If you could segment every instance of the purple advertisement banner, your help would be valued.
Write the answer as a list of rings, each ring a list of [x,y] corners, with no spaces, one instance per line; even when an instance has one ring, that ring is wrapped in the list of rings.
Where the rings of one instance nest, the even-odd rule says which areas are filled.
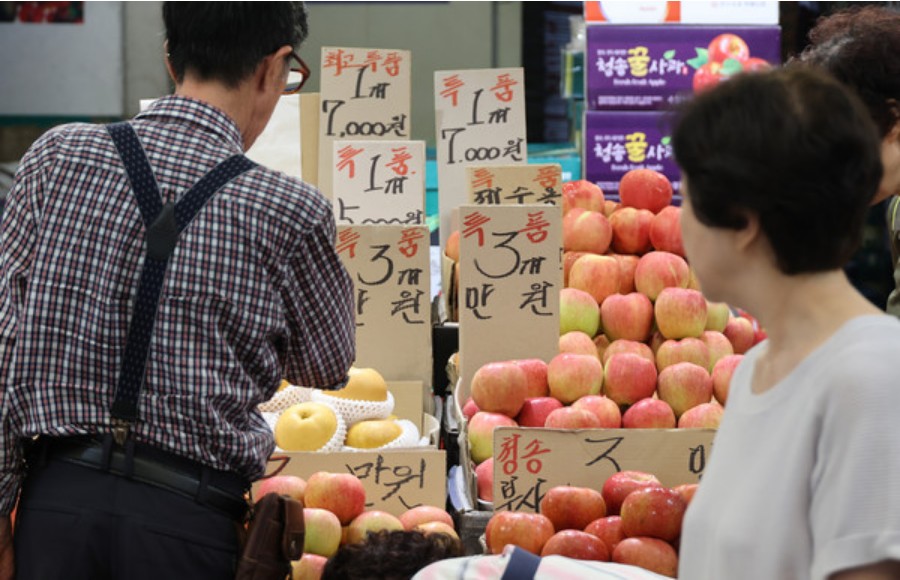
[[[587,111],[585,115],[584,136],[585,179],[595,183],[603,190],[606,199],[619,201],[618,186],[622,176],[630,170],[645,168],[656,170],[667,176],[672,183],[674,192],[673,204],[680,205],[680,171],[673,156],[669,119],[669,113],[660,112]]]
[[[739,72],[767,68],[780,63],[780,26],[697,26],[675,25],[631,26],[596,25],[587,27],[586,74],[586,98],[589,110],[661,110],[690,97],[693,93]]]

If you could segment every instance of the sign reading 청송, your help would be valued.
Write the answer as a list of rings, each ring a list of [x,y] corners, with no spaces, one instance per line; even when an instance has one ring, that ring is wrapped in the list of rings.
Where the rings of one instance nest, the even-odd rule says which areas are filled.
[[[336,244],[338,254],[354,281],[356,289],[356,356],[355,366],[376,368],[385,378],[393,380],[420,380],[427,385],[431,384],[430,240],[427,226],[366,226],[338,226]]]
[[[493,486],[494,510],[537,511],[542,497],[550,488],[563,485],[592,488],[600,492],[607,478],[618,471],[634,470],[652,473],[667,487],[699,481],[708,461],[716,431],[712,429],[588,429],[572,430],[501,427],[494,430],[494,481]]]
[[[319,123],[319,188],[327,198],[332,198],[333,141],[338,140],[407,140],[410,134],[411,86],[411,52],[401,50],[354,48],[322,47]]]
[[[559,292],[562,287],[562,248],[561,207],[528,205],[518,206],[466,206],[459,207],[460,235],[459,327],[461,392],[456,395],[463,402],[470,391],[471,379],[477,369],[488,362],[513,359],[538,358],[548,361],[558,353],[559,319]]]
[[[336,222],[340,225],[394,224],[399,225],[423,225],[425,220],[425,141],[333,141],[333,202]]]
[[[471,166],[465,168],[467,185],[469,194],[468,203],[479,205],[515,205],[536,204],[561,205],[562,168],[557,164],[527,164],[525,165],[497,166]]]
[[[467,202],[465,167],[471,165],[526,164],[527,157],[524,81],[524,73],[522,68],[486,69],[435,72],[435,112],[441,247],[455,225],[451,223],[451,210]]]

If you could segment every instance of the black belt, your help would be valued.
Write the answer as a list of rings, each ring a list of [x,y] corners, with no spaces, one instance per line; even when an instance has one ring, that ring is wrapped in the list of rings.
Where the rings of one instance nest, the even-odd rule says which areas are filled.
[[[64,438],[40,437],[27,452],[29,466],[51,458],[111,473],[179,494],[206,506],[223,512],[235,521],[243,522],[249,508],[243,494],[249,489],[249,482],[244,478],[233,473],[217,470],[144,444],[129,442],[124,446],[115,445],[110,434],[102,440],[90,437],[72,437]]]

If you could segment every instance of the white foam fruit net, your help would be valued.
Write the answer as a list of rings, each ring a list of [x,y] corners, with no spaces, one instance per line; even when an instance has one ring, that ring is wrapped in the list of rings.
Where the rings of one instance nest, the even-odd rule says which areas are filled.
[[[279,391],[268,401],[259,405],[259,410],[264,413],[272,413],[279,414],[289,407],[295,404],[306,402],[311,400],[312,388],[290,385]]]
[[[419,431],[415,424],[408,420],[400,419],[394,421],[400,425],[402,432],[398,437],[387,444],[383,446],[375,448],[357,448],[346,446],[342,447],[344,451],[371,451],[415,447],[419,445],[420,441]]]
[[[326,404],[337,410],[343,417],[347,425],[351,425],[357,422],[368,419],[387,419],[394,410],[394,396],[388,391],[386,401],[371,401],[348,399],[333,396],[321,390],[313,390],[311,396],[312,401]]]

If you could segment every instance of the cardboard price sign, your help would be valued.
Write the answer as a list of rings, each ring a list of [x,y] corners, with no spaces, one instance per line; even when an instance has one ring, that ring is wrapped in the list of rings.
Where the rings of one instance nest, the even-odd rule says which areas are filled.
[[[341,224],[385,224],[418,225],[424,224],[425,196],[425,168],[426,158],[424,141],[338,141],[333,141],[333,200],[336,223]]]
[[[431,378],[430,242],[428,226],[339,226],[337,234],[337,252],[354,281],[356,289],[356,366],[376,368],[386,378],[396,380],[420,380],[430,386]]]
[[[434,449],[399,449],[379,451],[351,451],[327,453],[305,452],[290,452],[271,457],[267,471],[271,471],[282,462],[278,457],[287,457],[287,462],[281,474],[294,475],[307,479],[314,473],[321,471],[336,473],[351,473],[361,480],[365,489],[367,509],[377,509],[399,516],[408,509],[421,505],[431,505],[443,508],[446,502],[446,452]]]
[[[569,430],[500,427],[494,430],[494,510],[537,511],[541,497],[552,487],[566,485],[591,488],[600,491],[607,478],[618,471],[637,470],[652,473],[667,487],[698,482],[706,466],[716,431],[712,429],[595,429]]]
[[[459,323],[461,386],[464,391],[456,395],[464,401],[476,370],[485,363],[518,358],[539,358],[548,361],[558,353],[559,319],[559,292],[562,286],[562,239],[560,206],[463,206],[459,209],[460,231],[460,254]]]
[[[477,205],[512,205],[535,204],[561,205],[562,170],[559,164],[530,164],[528,165],[494,166],[477,166],[465,168],[469,203]]]
[[[439,191],[441,246],[455,225],[450,222],[453,208],[466,203],[466,178],[464,167],[470,165],[527,164],[524,73],[522,68],[486,69],[435,72],[436,143]]]
[[[327,197],[332,198],[333,141],[338,140],[407,140],[410,134],[411,88],[411,52],[402,50],[354,48],[322,47],[322,52],[319,121],[319,188]]]

